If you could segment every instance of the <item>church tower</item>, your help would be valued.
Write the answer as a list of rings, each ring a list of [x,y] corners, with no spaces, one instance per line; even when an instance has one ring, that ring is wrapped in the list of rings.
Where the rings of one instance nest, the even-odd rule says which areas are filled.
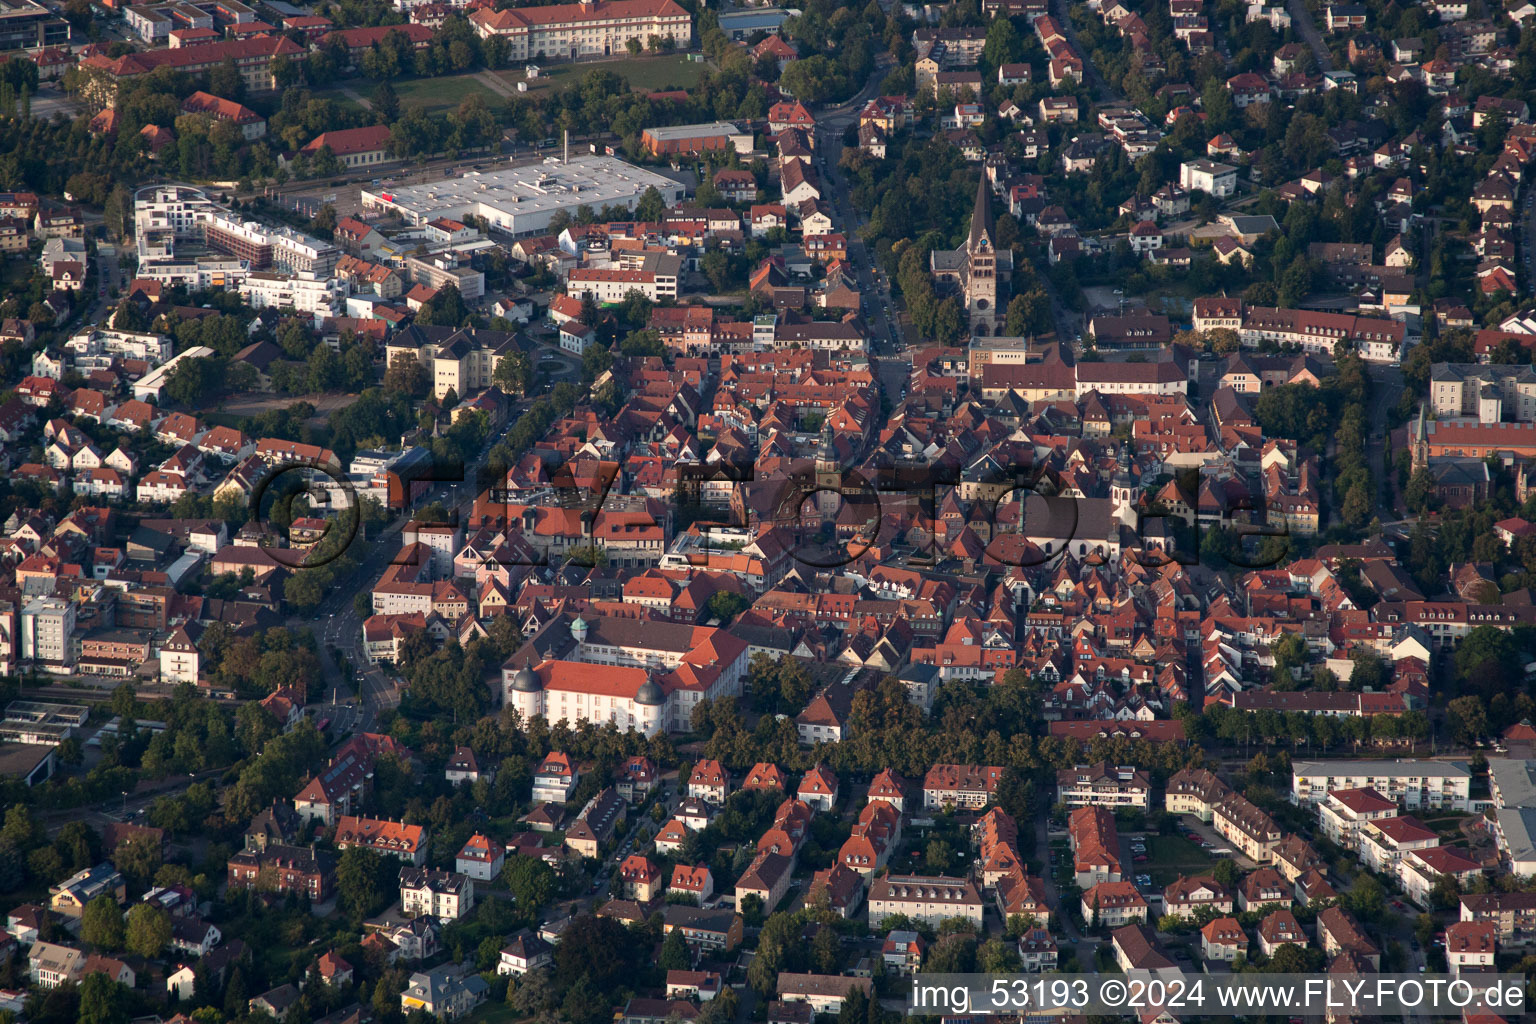
[[[965,294],[970,331],[973,336],[994,335],[998,330],[998,262],[993,240],[994,227],[991,213],[990,187],[985,171],[979,181],[966,247],[967,271]]]
[[[834,518],[841,503],[842,471],[830,421],[828,417],[823,422],[815,463],[816,502],[819,513],[825,518]]]
[[[1111,479],[1110,494],[1115,515],[1121,523],[1133,527],[1137,525],[1137,512],[1135,506],[1136,489],[1130,471],[1129,444],[1125,443],[1120,446],[1117,461],[1117,468]]]

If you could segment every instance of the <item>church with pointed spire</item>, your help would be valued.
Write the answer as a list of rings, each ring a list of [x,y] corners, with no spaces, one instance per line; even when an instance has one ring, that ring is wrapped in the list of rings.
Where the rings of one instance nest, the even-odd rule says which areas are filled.
[[[935,250],[930,253],[930,268],[941,290],[952,290],[962,297],[970,335],[974,337],[996,335],[1004,325],[1006,282],[1012,271],[1012,250],[999,251],[995,246],[995,227],[991,210],[991,190],[987,175],[983,173],[979,182],[968,235],[963,246],[957,250],[945,251]]]

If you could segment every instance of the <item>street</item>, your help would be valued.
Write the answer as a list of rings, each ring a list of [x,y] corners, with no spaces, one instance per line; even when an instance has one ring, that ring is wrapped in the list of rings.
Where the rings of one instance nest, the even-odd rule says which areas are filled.
[[[367,660],[362,629],[363,620],[354,605],[355,595],[369,591],[400,551],[399,535],[410,519],[404,514],[369,540],[360,534],[352,542],[351,553],[360,563],[349,579],[334,581],[332,593],[308,616],[290,619],[287,624],[294,629],[313,628],[319,633],[321,661],[333,686],[342,679],[340,667],[331,661],[331,650],[336,650],[351,663],[360,701],[354,715],[338,710],[337,703],[315,712],[321,717],[331,717],[333,734],[373,731],[381,710],[400,703],[400,683],[383,668]],[[454,522],[466,521],[480,490],[490,453],[505,432],[488,436],[477,454],[466,463],[460,479],[439,481],[439,488],[423,497],[422,502],[441,500]],[[566,368],[560,376],[573,369],[570,354],[546,344],[535,361],[559,360]],[[527,397],[517,402],[507,422],[510,426],[533,401]]]
[[[1395,472],[1394,467],[1386,463],[1385,456],[1386,451],[1387,419],[1389,412],[1397,403],[1404,388],[1403,376],[1399,366],[1368,366],[1368,372],[1374,385],[1370,413],[1368,456],[1372,477],[1377,489],[1376,508],[1388,513],[1383,519],[1396,518],[1395,504],[1389,500],[1395,492],[1389,481],[1389,474]]]
[[[1118,90],[1110,86],[1094,65],[1087,51],[1080,43],[1071,19],[1068,0],[1053,0],[1050,7],[1051,13],[1072,48],[1082,61],[1085,76],[1089,85],[1093,88],[1099,99],[1120,102],[1123,98]]]
[[[1320,33],[1304,0],[1287,0],[1286,8],[1291,17],[1293,26],[1312,50],[1321,72],[1334,70],[1332,57]]]
[[[877,69],[857,95],[843,104],[823,109],[817,116],[817,139],[818,167],[828,185],[833,211],[848,242],[849,262],[854,268],[864,306],[864,317],[869,329],[873,355],[877,357],[876,370],[881,386],[894,407],[905,394],[911,371],[910,359],[906,354],[899,311],[893,311],[889,283],[883,271],[875,266],[865,243],[859,233],[864,223],[852,206],[846,180],[839,171],[843,148],[843,134],[856,120],[865,103],[877,93],[881,70]]]

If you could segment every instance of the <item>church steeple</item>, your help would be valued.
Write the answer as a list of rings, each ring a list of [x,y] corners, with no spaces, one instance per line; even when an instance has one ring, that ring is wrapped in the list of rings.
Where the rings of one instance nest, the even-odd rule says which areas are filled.
[[[968,250],[973,253],[980,248],[990,249],[992,245],[992,233],[994,229],[990,201],[991,188],[984,170],[980,177],[974,205],[967,246]]]
[[[823,420],[817,452],[818,471],[836,469],[839,459],[834,439],[832,427],[829,416]]]

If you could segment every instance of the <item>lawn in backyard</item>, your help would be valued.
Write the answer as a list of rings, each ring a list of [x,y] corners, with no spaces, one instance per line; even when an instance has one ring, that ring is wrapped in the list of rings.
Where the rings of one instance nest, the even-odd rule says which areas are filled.
[[[428,115],[441,115],[453,112],[467,95],[480,95],[494,112],[500,114],[510,93],[514,93],[519,82],[527,82],[529,93],[563,89],[576,84],[587,72],[600,69],[611,71],[626,78],[634,90],[645,92],[692,88],[696,86],[706,67],[705,63],[689,61],[686,55],[671,54],[651,57],[554,65],[542,69],[538,78],[528,80],[522,67],[429,78],[404,78],[391,81],[403,109],[419,105]],[[368,100],[377,85],[359,80],[346,88],[338,87],[314,91],[315,98],[328,98],[344,106],[358,106],[351,93]],[[500,92],[485,83],[485,75],[493,76],[505,85],[505,92]]]
[[[705,63],[689,61],[686,55],[673,54],[659,56],[541,66],[540,77],[528,81],[522,68],[504,69],[494,73],[513,90],[519,81],[527,81],[530,92],[564,88],[575,83],[591,70],[607,70],[626,78],[633,90],[645,92],[686,89],[696,86],[706,67]]]
[[[487,1002],[476,1009],[467,1019],[468,1024],[507,1024],[520,1019],[521,1015],[504,1002]]]
[[[506,101],[504,97],[477,79],[475,73],[448,77],[415,79],[393,82],[403,110],[414,105],[421,106],[427,114],[447,113],[456,110],[461,102],[470,95],[479,94],[494,112]]]
[[[1154,885],[1160,889],[1181,876],[1199,874],[1210,870],[1216,861],[1206,851],[1182,836],[1148,836],[1147,845],[1148,861],[1129,865],[1131,875],[1144,874],[1150,875]]]

